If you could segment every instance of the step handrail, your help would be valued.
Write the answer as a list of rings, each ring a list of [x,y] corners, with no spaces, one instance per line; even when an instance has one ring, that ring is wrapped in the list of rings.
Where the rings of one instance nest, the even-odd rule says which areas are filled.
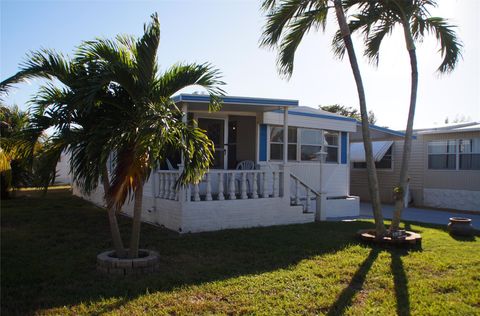
[[[292,173],[290,173],[291,178],[292,178],[297,181],[303,186],[311,191],[317,196],[321,196],[321,194],[310,186],[303,181],[298,177],[296,176]]]

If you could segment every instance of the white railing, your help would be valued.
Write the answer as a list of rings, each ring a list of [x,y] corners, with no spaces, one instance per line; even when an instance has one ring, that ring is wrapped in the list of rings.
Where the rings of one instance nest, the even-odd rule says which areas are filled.
[[[290,174],[290,177],[293,182],[293,186],[290,186],[293,192],[291,196],[291,205],[302,205],[305,213],[310,213],[312,209],[311,205],[312,199],[315,204],[314,209],[318,211],[320,207],[321,199],[321,194],[312,188],[307,184],[303,182],[303,181],[293,174]]]
[[[181,196],[183,201],[190,201],[195,202],[220,200],[238,200],[265,198],[273,198],[282,196],[283,188],[283,171],[279,170],[272,171],[260,170],[210,170],[203,178],[201,182],[177,189],[176,182],[180,174],[178,170],[159,170],[156,175],[155,197],[162,199],[179,201]]]

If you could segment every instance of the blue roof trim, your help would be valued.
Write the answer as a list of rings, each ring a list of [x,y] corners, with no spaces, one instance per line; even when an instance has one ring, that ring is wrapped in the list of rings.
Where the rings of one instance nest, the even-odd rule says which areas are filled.
[[[310,113],[298,112],[289,110],[288,113],[290,115],[304,116],[308,117],[323,118],[335,120],[346,121],[352,122],[356,122],[356,120],[352,118],[346,117],[342,117],[330,115],[322,114]],[[280,110],[276,110],[272,112],[282,113],[284,112]]]
[[[373,130],[375,130],[388,133],[393,135],[401,137],[405,137],[405,133],[397,131],[396,131],[386,128],[371,124],[369,124],[369,128]],[[412,139],[416,139],[417,137],[413,135],[412,138]],[[357,122],[357,125],[361,125],[361,122]]]
[[[279,106],[298,106],[299,102],[296,100],[274,99],[242,97],[229,96],[225,96],[221,98],[223,103],[238,104],[258,105]],[[210,95],[180,94],[172,98],[175,103],[184,101],[187,102],[203,102],[207,103],[210,102]]]

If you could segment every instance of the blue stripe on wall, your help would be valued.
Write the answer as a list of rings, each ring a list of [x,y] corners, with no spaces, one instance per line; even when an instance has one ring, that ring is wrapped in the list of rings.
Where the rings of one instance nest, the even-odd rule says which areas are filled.
[[[347,132],[341,132],[341,164],[347,164],[347,145],[348,147],[347,138]]]
[[[259,137],[259,161],[267,161],[267,125],[265,124],[260,124]]]

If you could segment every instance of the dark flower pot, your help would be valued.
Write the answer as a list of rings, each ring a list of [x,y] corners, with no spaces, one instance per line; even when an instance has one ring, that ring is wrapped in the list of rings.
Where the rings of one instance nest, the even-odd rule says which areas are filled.
[[[467,218],[455,217],[449,218],[450,222],[448,225],[448,230],[451,234],[455,235],[464,236],[473,236],[475,231],[475,230],[471,224],[471,219]]]

